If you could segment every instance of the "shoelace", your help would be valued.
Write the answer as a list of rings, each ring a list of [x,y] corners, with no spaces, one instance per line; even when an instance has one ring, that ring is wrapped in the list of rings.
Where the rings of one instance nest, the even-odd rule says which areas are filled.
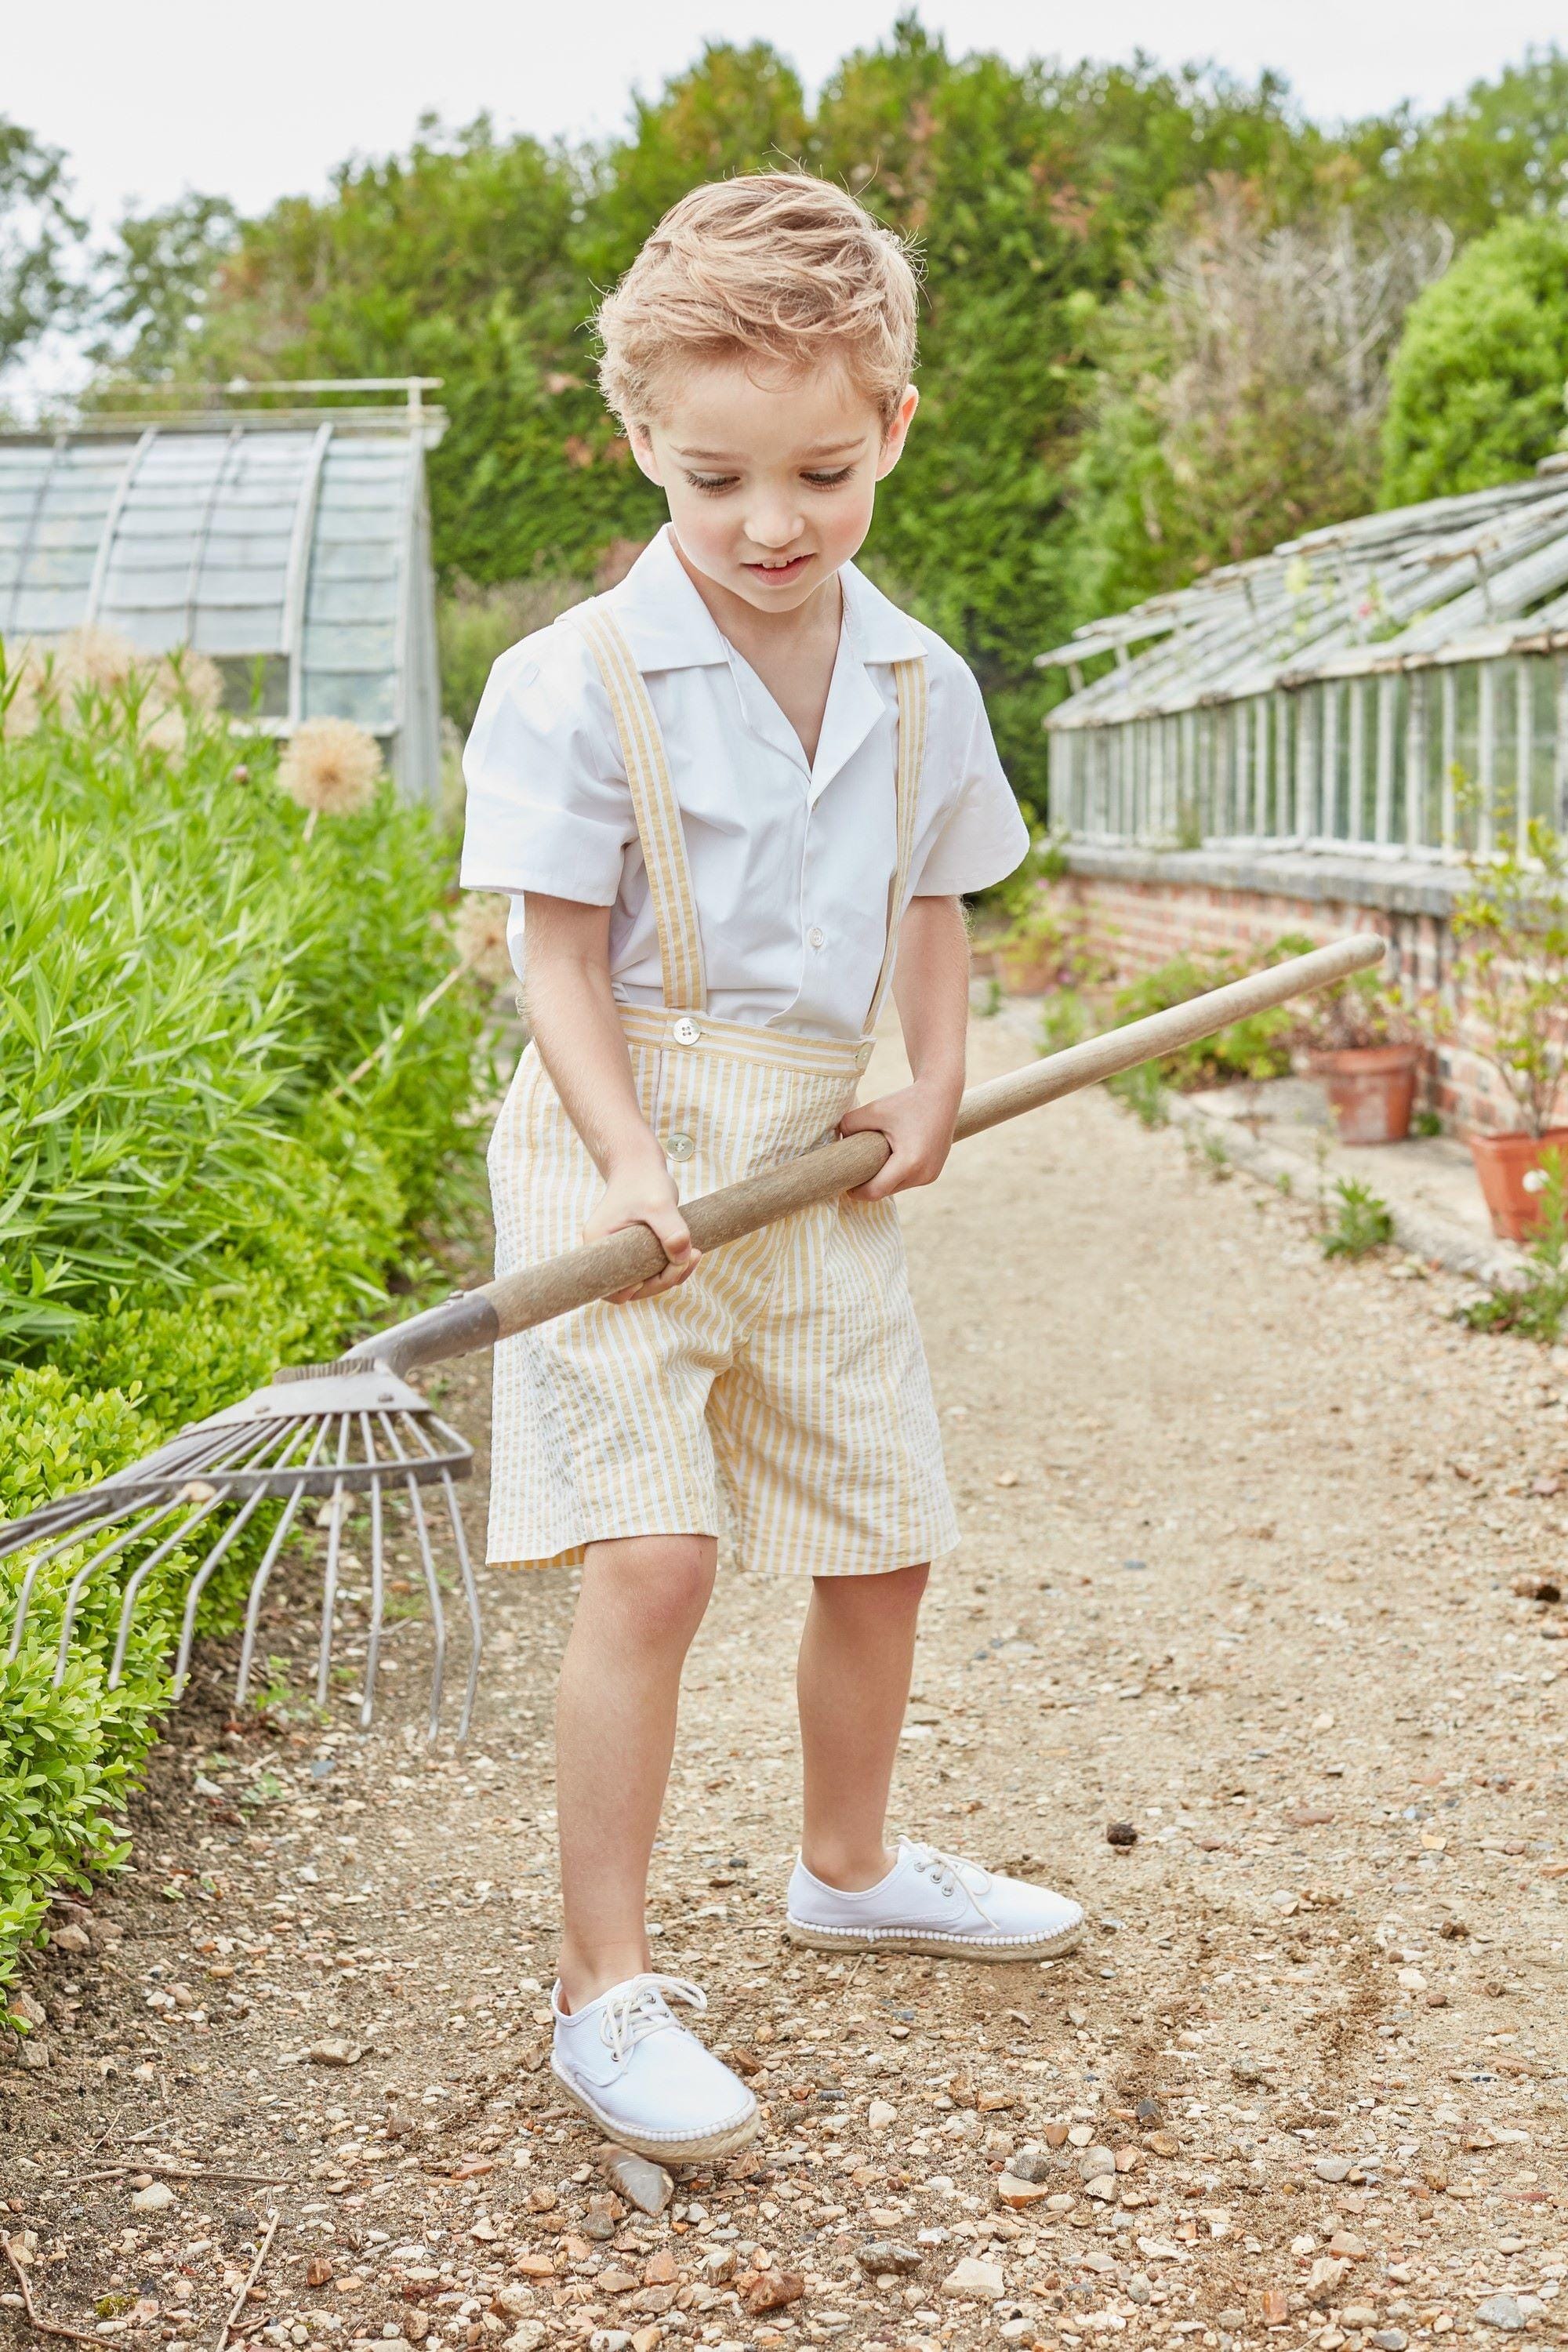
[[[649,1972],[628,1980],[607,2000],[600,2020],[599,2034],[619,2064],[638,2042],[655,2032],[678,2025],[667,2004],[673,1999],[701,2011],[707,2008],[707,1995],[693,1982],[672,1976]]]
[[[992,1885],[992,1874],[973,1860],[952,1855],[927,1844],[910,1840],[909,1845],[913,1869],[931,1876],[943,1894],[966,1893],[988,1927],[997,1925],[980,1896]]]

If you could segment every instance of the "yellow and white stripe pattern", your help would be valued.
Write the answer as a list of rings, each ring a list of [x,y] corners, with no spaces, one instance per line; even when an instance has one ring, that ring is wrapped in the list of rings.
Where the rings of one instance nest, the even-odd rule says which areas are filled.
[[[497,1347],[489,1556],[492,1561],[534,1566],[574,1559],[595,1540],[658,1533],[721,1533],[727,1501],[742,1564],[827,1576],[891,1571],[950,1550],[958,1539],[924,1356],[909,1294],[897,1206],[842,1200],[809,1209],[711,1254],[685,1284],[652,1300],[590,1306]],[[614,621],[592,606],[571,619],[585,630],[612,698],[658,923],[666,1007],[622,1013],[639,1099],[688,1199],[798,1154],[828,1137],[852,1102],[871,1045],[797,1037],[708,1016],[702,989],[700,940],[674,791],[647,691]],[[522,1058],[489,1147],[499,1274],[575,1246],[602,1182],[531,1046]],[[896,924],[907,883],[924,740],[924,664],[899,664],[898,865],[889,893],[889,939],[871,1020],[891,978]]]

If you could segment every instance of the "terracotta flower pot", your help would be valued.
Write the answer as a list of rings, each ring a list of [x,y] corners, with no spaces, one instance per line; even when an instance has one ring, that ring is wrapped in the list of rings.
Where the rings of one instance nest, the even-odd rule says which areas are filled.
[[[1338,1139],[1345,1144],[1382,1144],[1404,1140],[1408,1134],[1421,1049],[1415,1045],[1386,1045],[1317,1052],[1309,1057],[1311,1073],[1322,1078]]]
[[[1542,1214],[1541,1194],[1525,1190],[1524,1178],[1540,1166],[1544,1151],[1555,1148],[1568,1164],[1568,1127],[1559,1127],[1537,1138],[1525,1133],[1472,1134],[1467,1138],[1495,1235],[1516,1243],[1527,1240],[1540,1222]]]

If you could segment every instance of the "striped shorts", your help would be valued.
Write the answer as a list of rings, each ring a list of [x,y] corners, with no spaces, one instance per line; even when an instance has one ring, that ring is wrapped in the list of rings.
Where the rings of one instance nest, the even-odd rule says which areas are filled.
[[[725,1497],[741,1563],[833,1577],[892,1571],[950,1550],[959,1538],[894,1202],[841,1200],[806,1209],[706,1255],[686,1283],[652,1299],[591,1306],[503,1341],[496,1348],[489,1559],[520,1566],[573,1562],[595,1541],[661,1533],[722,1534]],[[676,1043],[674,1013],[628,1007],[623,1015],[643,1112],[668,1154],[684,1201],[792,1157],[828,1138],[853,1100],[869,1047],[784,1036],[702,1016],[695,1044]],[[576,1246],[603,1183],[532,1046],[522,1056],[489,1147],[498,1276]]]

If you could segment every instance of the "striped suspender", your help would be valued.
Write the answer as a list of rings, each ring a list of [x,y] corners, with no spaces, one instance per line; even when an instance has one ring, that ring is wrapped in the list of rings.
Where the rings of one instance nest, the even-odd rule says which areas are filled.
[[[707,1005],[701,942],[679,811],[656,717],[646,687],[623,632],[603,607],[590,603],[566,616],[586,637],[608,694],[621,745],[653,906],[660,950],[664,1004],[667,1008],[701,1012]]]
[[[928,680],[923,656],[893,664],[898,700],[897,805],[897,866],[889,894],[887,940],[882,965],[867,1016],[867,1034],[874,1033],[896,962],[898,935],[912,855],[927,730]]]
[[[624,633],[603,606],[592,602],[562,617],[586,638],[607,690],[623,754],[659,940],[664,1003],[668,1009],[703,1011],[707,1003],[701,942],[679,810],[652,703]],[[898,702],[896,869],[889,891],[886,950],[867,1019],[867,1034],[874,1030],[896,961],[897,935],[911,860],[927,731],[928,690],[925,660],[919,656],[893,664]]]

